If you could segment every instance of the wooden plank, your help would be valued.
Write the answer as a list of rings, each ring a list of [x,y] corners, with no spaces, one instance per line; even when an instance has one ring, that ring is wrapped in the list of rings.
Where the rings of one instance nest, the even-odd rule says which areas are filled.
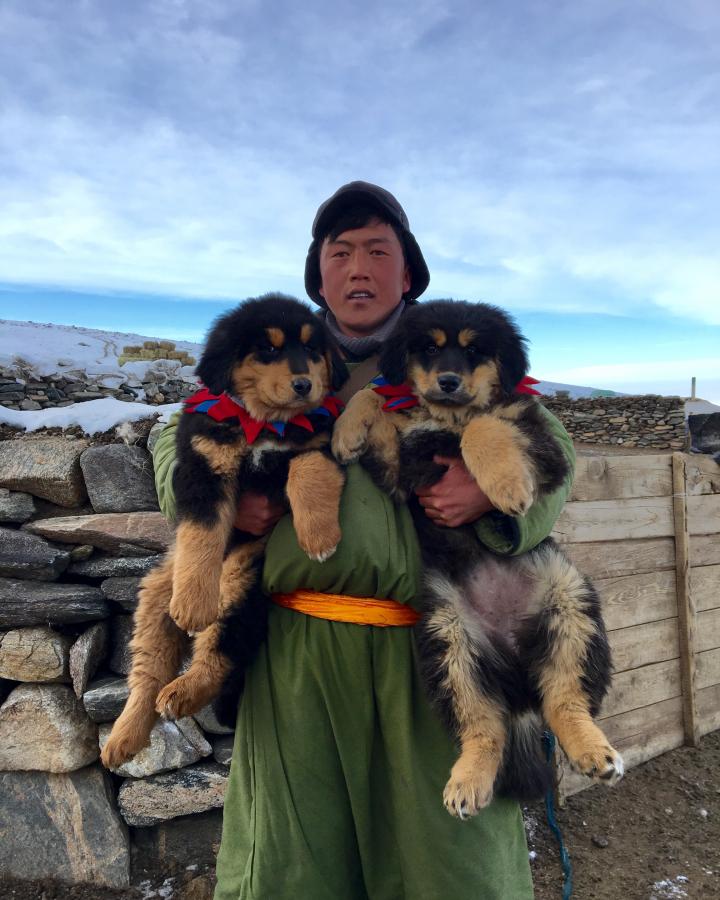
[[[692,594],[696,609],[700,611],[720,607],[720,565],[709,565],[701,567],[694,567],[690,569],[690,581]]]
[[[579,501],[567,503],[556,523],[553,536],[561,542],[583,542],[673,536],[672,497],[664,497],[586,501]],[[700,497],[694,499],[702,500],[707,498]]]
[[[720,534],[720,495],[716,494],[691,496],[687,498],[689,529],[691,535],[715,535]]]
[[[669,618],[661,621],[638,625],[610,632],[609,637],[613,661],[613,669],[617,673],[663,661],[679,658],[678,629],[678,618]]]
[[[691,541],[690,550],[690,562],[691,566],[706,566],[720,564],[720,541],[716,535],[694,535]]]
[[[700,734],[706,734],[720,728],[720,684],[716,684],[698,691],[698,702],[699,722]]]
[[[689,574],[689,527],[686,485],[685,458],[682,453],[672,453],[673,510],[675,537],[676,583],[678,622],[678,639],[680,655],[680,666],[683,702],[683,718],[686,743],[691,746],[697,746],[699,739],[696,704],[695,634],[696,619],[690,587]]]
[[[692,495],[701,494],[720,493],[720,467],[711,456],[699,454],[685,454],[687,477],[687,492]]]
[[[678,660],[669,660],[618,673],[613,676],[612,684],[603,704],[599,718],[603,719],[681,695],[680,671]],[[700,659],[705,654],[699,654]]]
[[[637,575],[628,575],[615,578],[595,579],[594,584],[601,598],[604,620],[608,631],[674,617],[677,613],[675,571],[662,571]]]
[[[698,690],[720,683],[720,648],[705,651],[697,654],[696,659],[697,677],[696,686]]]
[[[663,570],[674,570],[674,540],[670,537],[632,540],[602,541],[586,543],[563,543],[563,549],[573,561],[580,571],[592,578],[608,578],[656,572]]]
[[[569,500],[585,501],[641,497],[668,496],[672,490],[670,455],[666,454],[649,456],[640,455],[596,457],[577,457],[575,476]]]
[[[720,608],[707,611],[699,612],[697,618],[696,652],[700,653],[709,650],[720,648]]]
[[[682,745],[684,741],[684,731],[682,721],[682,702],[680,696],[605,719],[599,723],[611,744],[623,757],[626,770]],[[593,784],[588,779],[572,771],[565,760],[561,766],[559,789],[561,799],[583,790]]]

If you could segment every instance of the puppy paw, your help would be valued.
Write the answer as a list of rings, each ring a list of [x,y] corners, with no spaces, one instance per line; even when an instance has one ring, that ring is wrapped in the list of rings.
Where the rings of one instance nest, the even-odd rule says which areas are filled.
[[[535,487],[534,480],[527,471],[518,470],[495,480],[483,488],[488,497],[495,507],[505,514],[514,516],[523,515],[528,511],[535,499]]]
[[[174,594],[169,605],[169,614],[178,627],[190,634],[202,631],[217,620],[219,608],[219,595],[214,598],[208,596],[197,598],[196,602],[189,602],[182,597]]]
[[[125,733],[117,734],[113,731],[101,750],[100,757],[103,766],[110,770],[115,770],[131,759],[149,742],[149,736],[145,740],[141,735]]]
[[[338,462],[345,465],[355,462],[361,457],[367,448],[368,438],[367,430],[362,433],[351,427],[338,428],[338,423],[335,427],[331,444],[331,448],[333,455]]]
[[[590,778],[594,781],[610,786],[615,784],[624,776],[624,763],[622,757],[607,742],[586,749],[578,755],[572,757],[568,755],[568,760],[573,770]]]
[[[491,802],[493,794],[493,786],[495,778],[495,773],[477,766],[471,767],[459,761],[453,768],[443,793],[443,799],[445,807],[450,814],[462,820],[474,816]]]
[[[304,530],[298,531],[297,536],[299,545],[311,560],[323,563],[335,553],[340,541],[341,535],[338,525],[331,525],[318,526]]]
[[[166,719],[173,720],[179,719],[197,712],[204,704],[195,697],[191,680],[182,674],[161,690],[158,695],[155,708],[158,713]]]

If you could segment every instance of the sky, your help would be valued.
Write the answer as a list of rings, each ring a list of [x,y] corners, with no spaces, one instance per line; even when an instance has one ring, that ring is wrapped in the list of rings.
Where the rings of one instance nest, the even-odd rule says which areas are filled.
[[[488,301],[510,310],[530,339],[533,374],[544,379],[623,391],[689,394],[692,375],[700,397],[720,403],[720,5],[714,0],[518,0],[514,2],[293,2],[282,0],[2,0],[0,12],[0,318],[61,323],[198,342],[216,316],[242,298],[279,289],[303,298],[302,274],[314,211],[340,184],[359,178],[384,185],[401,200],[433,275],[426,296]]]

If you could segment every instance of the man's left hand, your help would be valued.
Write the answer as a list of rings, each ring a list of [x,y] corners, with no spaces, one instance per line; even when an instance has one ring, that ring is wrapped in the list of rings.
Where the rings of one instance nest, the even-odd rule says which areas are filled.
[[[438,525],[448,527],[455,527],[473,522],[494,508],[492,504],[471,476],[462,459],[436,455],[433,462],[447,467],[447,471],[438,482],[430,487],[418,489],[416,493],[420,503],[430,519]]]

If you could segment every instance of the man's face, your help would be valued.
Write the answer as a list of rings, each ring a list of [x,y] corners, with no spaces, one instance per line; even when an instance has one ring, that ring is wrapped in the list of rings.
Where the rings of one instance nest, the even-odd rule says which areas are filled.
[[[411,283],[410,274],[399,239],[389,224],[377,221],[360,228],[346,231],[333,240],[327,236],[320,249],[321,295],[334,315],[341,330],[351,336],[365,336],[377,330],[397,307]]]

